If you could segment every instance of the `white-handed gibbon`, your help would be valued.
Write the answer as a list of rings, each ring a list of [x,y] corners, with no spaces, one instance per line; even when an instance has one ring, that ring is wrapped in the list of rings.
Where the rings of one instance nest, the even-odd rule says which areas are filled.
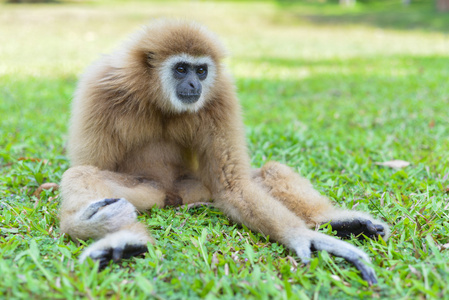
[[[156,207],[174,206],[210,200],[230,218],[283,244],[294,251],[305,262],[309,261],[312,250],[325,250],[334,255],[342,257],[355,265],[369,284],[376,283],[376,277],[366,254],[351,244],[310,229],[329,221],[338,236],[364,235],[371,238],[388,237],[388,226],[365,213],[335,208],[326,197],[319,194],[307,180],[280,163],[270,162],[259,169],[251,169],[239,106],[233,82],[221,62],[224,56],[223,47],[211,33],[195,23],[163,20],[144,28],[116,52],[103,57],[89,68],[80,80],[73,102],[68,151],[72,166],[64,173],[61,184],[62,202],[60,216],[61,231],[76,239],[97,239],[81,256],[81,261],[89,257],[100,262],[100,267],[146,251],[148,242],[154,242],[144,225],[137,221],[136,212]]]

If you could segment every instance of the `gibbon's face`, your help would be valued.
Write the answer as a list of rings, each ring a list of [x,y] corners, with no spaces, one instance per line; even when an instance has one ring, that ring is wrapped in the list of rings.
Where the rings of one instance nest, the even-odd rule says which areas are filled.
[[[174,55],[165,60],[160,69],[160,74],[163,91],[168,101],[171,111],[178,113],[187,112],[196,112],[203,107],[209,97],[210,91],[214,83],[216,74],[216,67],[212,59],[207,56],[203,56],[195,57],[188,54],[182,54],[178,55]]]

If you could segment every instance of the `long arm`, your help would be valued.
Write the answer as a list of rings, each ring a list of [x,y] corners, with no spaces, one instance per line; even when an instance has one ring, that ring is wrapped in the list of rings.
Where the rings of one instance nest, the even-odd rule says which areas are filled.
[[[373,269],[367,265],[369,258],[364,252],[345,242],[308,229],[304,222],[285,206],[274,198],[251,179],[251,170],[243,133],[242,124],[240,119],[236,102],[217,108],[222,110],[229,109],[236,110],[227,114],[231,118],[225,119],[221,118],[217,121],[204,127],[207,132],[201,135],[207,140],[200,141],[202,148],[200,152],[200,176],[205,185],[211,190],[212,196],[216,204],[220,209],[237,222],[242,223],[252,229],[262,233],[294,250],[305,263],[309,260],[312,249],[325,250],[335,255],[340,256],[351,262],[361,271],[363,278],[371,284],[377,282]]]

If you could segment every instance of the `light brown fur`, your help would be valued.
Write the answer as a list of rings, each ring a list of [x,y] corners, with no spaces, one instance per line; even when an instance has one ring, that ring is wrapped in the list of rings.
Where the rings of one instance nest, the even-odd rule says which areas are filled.
[[[61,230],[76,238],[94,238],[100,240],[93,249],[85,255],[95,259],[106,245],[118,243],[121,237],[119,232],[130,230],[137,233],[141,242],[153,242],[150,236],[132,213],[133,207],[143,211],[151,208],[213,200],[215,205],[233,219],[280,242],[293,249],[306,261],[310,254],[310,248],[328,251],[352,261],[369,260],[363,252],[348,244],[307,229],[328,221],[362,218],[381,224],[366,214],[334,208],[327,199],[316,191],[309,182],[284,165],[272,162],[257,170],[251,169],[240,113],[240,108],[231,78],[221,64],[224,54],[222,46],[211,34],[198,25],[174,21],[162,21],[144,29],[120,50],[101,59],[91,67],[81,79],[74,99],[68,151],[73,166],[63,176],[62,183]],[[163,62],[174,55],[187,54],[194,57],[211,57],[216,67],[216,77],[203,106],[195,113],[187,112],[175,113],[164,95],[159,74]],[[106,198],[124,198],[112,204],[100,201]],[[335,248],[345,248],[350,255]]]

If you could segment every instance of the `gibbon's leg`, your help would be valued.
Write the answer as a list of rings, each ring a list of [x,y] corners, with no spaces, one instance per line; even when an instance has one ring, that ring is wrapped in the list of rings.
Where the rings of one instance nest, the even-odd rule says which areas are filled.
[[[337,236],[348,238],[353,235],[362,239],[364,235],[370,238],[376,238],[380,235],[386,240],[389,235],[389,229],[386,224],[373,218],[368,214],[362,212],[337,208],[332,205],[328,198],[322,195],[314,189],[310,181],[302,177],[287,166],[276,162],[269,162],[261,168],[253,171],[253,178],[267,190],[273,197],[281,202],[303,220],[305,221],[308,227],[314,227],[318,225],[330,222],[332,229],[337,231]]]
[[[105,266],[111,259],[115,261],[145,252],[148,242],[154,242],[143,225],[137,221],[136,209],[143,210],[156,206],[162,207],[167,204],[179,204],[179,196],[170,195],[146,182],[142,182],[130,176],[107,171],[102,171],[92,166],[78,166],[71,168],[64,173],[61,184],[62,201],[60,215],[61,222],[60,227],[62,232],[69,234],[73,238],[85,239],[92,238],[98,240],[85,250],[79,259],[83,260],[87,257],[100,261],[100,267]]]
[[[220,128],[218,123],[208,127],[214,131],[204,134],[206,138],[210,136],[207,143],[202,139],[201,143],[207,147],[202,148],[199,156],[200,160],[200,171],[201,179],[212,192],[215,206],[237,222],[243,223],[249,228],[270,236],[270,238],[282,243],[296,252],[303,262],[308,262],[311,256],[311,250],[325,250],[334,255],[342,257],[356,266],[365,280],[370,284],[377,283],[374,271],[369,265],[370,259],[363,251],[348,243],[309,229],[304,221],[271,195],[251,178],[251,170],[241,129],[232,125],[240,123],[231,119],[226,128]]]

